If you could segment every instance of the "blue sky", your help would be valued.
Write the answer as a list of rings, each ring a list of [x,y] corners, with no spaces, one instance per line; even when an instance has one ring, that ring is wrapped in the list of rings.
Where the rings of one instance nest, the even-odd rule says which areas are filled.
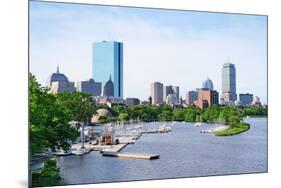
[[[90,5],[37,2],[30,2],[30,70],[44,86],[49,75],[56,70],[56,66],[60,65],[60,70],[67,75],[71,81],[88,80],[92,74],[92,58],[91,49],[92,43],[107,40],[116,40],[124,43],[124,97],[137,97],[143,100],[149,96],[149,84],[154,81],[159,81],[167,85],[180,85],[180,95],[185,96],[186,91],[201,87],[203,81],[209,76],[214,83],[214,88],[221,93],[221,68],[228,58],[236,65],[237,83],[237,93],[249,92],[260,97],[263,103],[267,101],[267,30],[266,25],[268,19],[264,16],[259,16],[182,11],[117,7]]]

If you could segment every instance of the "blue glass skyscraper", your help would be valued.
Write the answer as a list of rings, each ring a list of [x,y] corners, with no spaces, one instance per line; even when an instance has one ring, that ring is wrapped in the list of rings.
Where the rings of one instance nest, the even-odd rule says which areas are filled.
[[[102,82],[103,87],[104,86],[111,76],[114,86],[114,97],[122,97],[123,99],[123,43],[114,41],[105,41],[101,42],[93,43],[92,53],[93,55],[92,74],[93,78],[97,81]]]

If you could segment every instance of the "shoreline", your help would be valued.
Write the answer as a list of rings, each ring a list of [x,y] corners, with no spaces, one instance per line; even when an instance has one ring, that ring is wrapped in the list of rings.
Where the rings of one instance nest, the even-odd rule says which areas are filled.
[[[81,149],[81,143],[73,144],[71,147],[72,152],[65,153],[61,152],[57,152],[53,153],[57,156],[78,155],[90,153],[92,151],[99,151],[100,153],[105,152],[119,152],[123,149],[128,145],[130,144],[134,144],[136,140],[137,140],[144,134],[149,133],[146,131],[141,131],[136,134],[132,135],[119,135],[117,136],[120,141],[122,141],[118,144],[106,145],[97,145],[91,144],[91,140],[87,142],[85,142],[85,147],[88,151],[84,153],[75,152],[78,151],[80,147]],[[232,136],[246,131],[250,129],[250,125],[248,124],[243,121],[238,124],[249,125],[241,129],[238,130],[239,126],[232,127],[232,126],[224,124],[220,122],[214,122],[210,123],[206,122],[188,122],[184,121],[184,123],[191,123],[195,124],[198,123],[202,123],[218,125],[218,127],[210,128],[201,130],[200,133],[211,133],[217,136]],[[98,124],[94,126],[103,126],[106,124]],[[170,122],[183,122],[181,121],[167,121]],[[151,121],[154,122],[163,122],[161,121]],[[159,133],[154,131],[150,133]],[[147,123],[151,123],[149,122],[144,122]]]
[[[245,132],[249,130],[251,126],[249,123],[244,123],[246,122],[242,121],[240,122],[236,125],[229,125],[229,128],[224,130],[214,132],[215,135],[218,136],[231,136],[239,134]]]

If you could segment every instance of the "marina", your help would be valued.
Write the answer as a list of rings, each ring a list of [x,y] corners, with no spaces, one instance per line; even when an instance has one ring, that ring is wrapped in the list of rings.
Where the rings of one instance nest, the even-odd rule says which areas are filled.
[[[171,132],[171,128],[164,125],[162,125],[158,128],[151,129],[140,129],[143,128],[139,125],[128,128],[123,125],[117,127],[115,124],[113,127],[111,123],[107,125],[102,127],[102,129],[96,130],[92,127],[86,127],[85,130],[87,136],[84,139],[89,140],[82,144],[82,142],[72,144],[70,150],[68,151],[59,150],[53,153],[53,154],[57,156],[80,155],[88,154],[92,151],[99,151],[104,156],[109,156],[109,152],[113,156],[123,157],[126,156],[131,156],[131,158],[137,158],[144,159],[142,158],[154,159],[160,157],[154,157],[160,155],[150,155],[144,154],[138,155],[120,154],[116,154],[125,148],[129,144],[133,144],[144,134],[168,133]],[[92,140],[87,138],[93,135],[97,135],[96,132],[99,132],[99,136]],[[82,138],[79,139],[82,140]]]
[[[67,156],[57,156],[57,161],[62,179],[62,184],[94,183],[157,179],[184,177],[189,177],[213,175],[234,174],[257,172],[267,172],[266,139],[266,128],[267,130],[266,118],[247,118],[247,122],[251,124],[251,129],[241,134],[229,137],[219,137],[212,134],[200,134],[201,130],[213,129],[221,127],[223,125],[209,124],[204,123],[199,127],[194,127],[194,123],[172,122],[165,124],[173,129],[171,132],[163,134],[142,134],[140,138],[136,140],[134,144],[129,144],[117,153],[138,154],[155,154],[161,156],[155,160],[151,160],[117,157],[106,157],[101,153],[94,150],[87,154],[80,156],[73,155]],[[159,122],[153,122],[149,123],[141,124],[142,130],[155,129],[163,124]],[[106,148],[110,149],[110,145],[98,146],[93,146],[100,151]],[[127,137],[134,136],[128,132]]]

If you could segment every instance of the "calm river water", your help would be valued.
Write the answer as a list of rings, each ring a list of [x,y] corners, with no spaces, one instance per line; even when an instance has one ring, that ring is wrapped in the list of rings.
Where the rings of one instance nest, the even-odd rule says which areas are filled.
[[[267,118],[249,118],[244,120],[251,124],[251,129],[244,133],[235,136],[221,137],[210,134],[201,134],[200,130],[218,126],[213,124],[203,124],[198,128],[194,127],[194,123],[170,122],[165,125],[172,127],[172,132],[165,134],[143,134],[135,144],[128,145],[122,152],[132,152],[160,154],[160,159],[152,160],[144,160],[104,157],[98,152],[92,152],[89,154],[81,156],[74,156],[58,157],[57,159],[62,179],[62,184],[74,184],[95,183],[121,181],[141,180],[171,178],[188,177],[216,175],[267,172]],[[164,123],[150,123],[147,125],[155,128]]]

